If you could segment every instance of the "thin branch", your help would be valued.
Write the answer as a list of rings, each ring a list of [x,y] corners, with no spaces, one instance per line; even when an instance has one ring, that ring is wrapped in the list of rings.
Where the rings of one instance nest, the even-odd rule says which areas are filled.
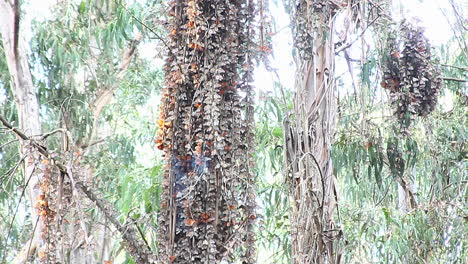
[[[337,54],[344,50],[349,48],[350,47],[358,40],[362,37],[370,26],[376,21],[380,18],[380,16],[376,16],[370,23],[369,22],[366,26],[358,36],[353,40],[347,44],[344,45],[339,47],[335,52],[335,54]]]
[[[11,140],[2,145],[0,145],[0,149],[1,149],[7,146],[12,143],[17,142],[15,141],[20,141],[18,139],[15,139]]]
[[[458,8],[455,4],[453,0],[449,0],[449,2],[452,8],[456,19],[459,24],[459,25],[462,29],[466,31],[468,29],[465,25],[465,19],[463,18],[463,14],[459,14]]]
[[[39,153],[45,156],[50,159],[50,155],[49,154],[45,148],[34,141],[33,141],[21,131],[18,129],[14,127],[0,115],[0,122],[7,128],[12,131],[17,135],[23,140],[28,141],[26,140],[31,140],[31,144],[37,149]],[[59,169],[63,170],[61,169],[65,170],[65,168],[62,164],[62,168]]]
[[[457,41],[461,50],[464,53],[465,57],[468,51],[467,45],[463,37],[458,36],[457,31],[451,23],[449,17],[440,5],[439,4],[439,9],[447,21],[447,22],[452,30],[453,32],[454,37]]]
[[[25,157],[25,156],[19,160],[15,165],[14,167],[10,169],[4,174],[0,177],[0,180],[3,181],[3,179],[12,175],[14,175],[14,174],[19,167],[22,162],[24,161]],[[8,180],[6,184],[7,185],[9,184],[10,180]],[[12,177],[9,178],[12,179]]]
[[[161,41],[168,51],[170,56],[171,56],[175,58],[176,57],[169,45],[167,44],[166,40],[162,37],[156,32],[151,28],[144,23],[139,19],[132,14],[123,4],[118,1],[115,1],[115,3],[121,6],[131,17],[146,29],[152,33],[156,38],[157,39]],[[180,71],[183,72],[181,65],[178,62],[177,65]]]
[[[453,68],[459,69],[464,71],[468,71],[468,68],[467,67],[455,66],[456,65],[441,64],[441,66],[443,66]]]
[[[379,14],[384,16],[388,19],[392,20],[391,14],[390,16],[380,5],[379,5],[375,3],[371,0],[368,0],[369,3],[373,6],[377,8],[380,12]]]
[[[442,77],[443,80],[448,81],[463,82],[467,82],[467,80],[465,79],[461,79],[450,77]]]
[[[40,217],[40,215],[38,215],[33,229],[33,237],[30,241],[27,252],[26,256],[27,258],[30,254],[30,250],[33,248],[33,253],[36,247],[36,242],[34,240],[34,235],[36,231],[36,227],[37,228]],[[32,248],[33,243],[34,241],[34,248],[33,246]]]
[[[134,221],[134,224],[139,233],[140,236],[145,243],[147,247],[148,250],[151,250],[151,247],[150,247],[148,242],[143,233],[141,229],[136,221]]]
[[[15,128],[4,119],[3,116],[0,116],[0,122],[8,129],[14,132],[22,139],[24,140],[28,140],[29,138],[21,131]]]
[[[99,118],[103,110],[111,101],[114,96],[114,93],[118,86],[119,81],[123,79],[124,75],[128,68],[132,59],[136,52],[137,47],[142,39],[142,35],[138,34],[132,41],[130,41],[128,49],[124,50],[121,61],[118,67],[116,77],[117,80],[109,87],[102,89],[97,97],[92,104],[93,108],[93,122],[90,135],[88,141],[87,145],[90,146],[96,135],[97,131],[97,127]]]
[[[102,138],[102,139],[97,140],[90,143],[84,144],[80,146],[78,146],[82,149],[86,149],[92,146],[105,142],[107,140],[106,138]]]
[[[57,133],[62,133],[66,134],[67,132],[67,130],[60,128],[58,129],[56,129],[52,131],[45,133],[39,136],[43,139],[45,139],[50,136]]]

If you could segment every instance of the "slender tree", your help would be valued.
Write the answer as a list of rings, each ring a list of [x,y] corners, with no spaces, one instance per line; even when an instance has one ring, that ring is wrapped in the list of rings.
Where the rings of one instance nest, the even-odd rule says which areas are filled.
[[[243,263],[255,263],[253,224],[255,220],[255,193],[251,159],[253,144],[253,94],[251,85],[252,77],[252,44],[254,1],[199,1],[195,0],[183,1],[177,0],[170,3],[169,39],[167,43],[169,50],[165,68],[166,74],[166,86],[163,95],[157,142],[158,148],[164,150],[166,166],[163,184],[164,190],[161,207],[160,228],[160,258],[163,263],[217,263],[239,257]]]
[[[39,110],[39,104],[36,95],[36,90],[33,84],[23,39],[19,37],[19,1],[0,1],[0,26],[2,42],[11,79],[10,84],[13,92],[18,114],[19,126],[22,131],[28,136],[36,136],[41,135],[42,131]],[[49,192],[49,187],[51,178],[51,168],[48,160],[42,160],[39,152],[26,141],[21,146],[21,154],[24,158],[24,174],[29,193],[29,197],[32,204],[32,210],[31,215],[33,220],[34,230],[31,240],[28,244],[28,251],[32,253],[36,252],[42,261],[53,261],[55,257],[54,249],[56,245],[54,239],[49,239],[54,232],[53,227],[54,215],[49,206],[52,199]]]
[[[335,181],[332,169],[332,164],[330,155],[336,111],[334,93],[335,89],[334,72],[334,45],[333,38],[334,16],[338,6],[332,1],[293,1],[293,7],[291,7],[296,55],[296,73],[294,107],[293,112],[285,121],[285,174],[290,183],[292,198],[291,233],[292,245],[292,258],[295,263],[339,263],[339,255],[334,250],[334,243],[340,234],[332,218],[336,203]]]

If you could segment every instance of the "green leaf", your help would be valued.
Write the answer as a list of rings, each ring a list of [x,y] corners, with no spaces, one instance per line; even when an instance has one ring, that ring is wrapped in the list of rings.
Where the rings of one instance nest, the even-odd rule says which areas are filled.
[[[283,136],[283,132],[282,128],[278,127],[274,127],[272,130],[272,134],[274,137],[281,138],[282,140]]]
[[[389,209],[384,207],[381,209],[385,217],[386,223],[389,224],[392,222],[393,222],[395,221],[391,218],[391,214]]]
[[[78,9],[79,13],[82,14],[84,13],[86,9],[86,5],[85,1],[82,1],[79,6]]]

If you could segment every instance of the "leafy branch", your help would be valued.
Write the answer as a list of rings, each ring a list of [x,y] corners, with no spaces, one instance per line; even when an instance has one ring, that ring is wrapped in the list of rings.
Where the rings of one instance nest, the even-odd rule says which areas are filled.
[[[52,161],[51,164],[57,167],[62,174],[70,178],[70,180],[75,182],[75,187],[85,194],[87,198],[94,202],[106,218],[112,223],[121,234],[127,248],[128,253],[133,257],[134,261],[139,264],[155,263],[156,257],[141,240],[137,235],[137,230],[131,226],[125,226],[119,222],[117,212],[108,201],[98,197],[92,190],[81,181],[76,181],[71,173],[72,169],[64,165],[61,160],[55,158],[48,152],[46,147],[27,136],[21,131],[13,126],[2,116],[0,116],[0,122],[23,141],[29,141],[32,147],[36,149],[43,157]]]

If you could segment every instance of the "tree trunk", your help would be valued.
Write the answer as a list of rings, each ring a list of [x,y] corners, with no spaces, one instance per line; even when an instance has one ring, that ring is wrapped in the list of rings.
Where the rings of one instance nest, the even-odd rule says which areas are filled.
[[[253,121],[252,68],[250,33],[252,33],[253,1],[178,1],[171,1],[170,38],[168,42],[169,52],[166,67],[166,88],[163,92],[163,98],[157,143],[159,149],[163,149],[167,165],[163,182],[164,189],[160,225],[160,260],[164,263],[219,263],[223,260],[241,259],[242,263],[255,263],[255,243],[253,225],[255,218],[255,192],[251,157],[253,146]]]
[[[18,38],[19,32],[17,32],[19,20],[16,20],[15,14],[18,15],[19,11],[14,1],[9,0],[7,1],[0,1],[0,25],[1,35],[9,72],[11,77],[11,85],[17,108],[20,129],[28,136],[37,136],[41,134],[41,127],[38,101],[32,79],[27,58],[27,54],[23,45],[23,39]],[[41,160],[37,151],[29,146],[28,143],[23,143],[21,147],[21,155],[25,157],[24,170],[24,174],[32,205],[32,210],[31,214],[33,222],[34,231],[30,249],[30,254],[37,248],[39,259],[44,262],[54,260],[54,254],[50,254],[53,250],[54,244],[49,242],[48,235],[55,235],[48,232],[52,226],[53,214],[50,210],[48,203],[49,198],[46,191],[48,182],[52,174],[49,164],[47,160]]]
[[[295,85],[296,89],[293,113],[285,121],[285,173],[289,180],[292,193],[292,201],[293,205],[291,218],[292,254],[293,262],[298,264],[313,263],[339,263],[339,255],[334,250],[334,242],[341,234],[334,224],[332,217],[337,198],[330,154],[336,115],[334,71],[333,17],[335,10],[335,5],[321,1],[297,1],[293,13],[295,46],[297,50],[296,63],[297,69]]]
[[[41,128],[39,110],[39,105],[36,97],[36,93],[34,89],[26,55],[20,41],[16,51],[14,46],[15,38],[15,13],[12,1],[0,1],[0,11],[2,43],[4,48],[8,68],[11,78],[10,84],[13,92],[17,108],[19,122],[19,126],[28,136],[41,135]],[[29,187],[31,201],[34,203],[41,193],[39,186],[41,180],[41,176],[34,172],[35,165],[34,159],[23,144],[21,151],[21,156],[26,155],[25,169],[26,181],[31,176]],[[39,219],[34,237],[34,243],[38,242],[39,235],[43,227],[43,223]],[[32,219],[38,219],[38,212],[32,209]]]

